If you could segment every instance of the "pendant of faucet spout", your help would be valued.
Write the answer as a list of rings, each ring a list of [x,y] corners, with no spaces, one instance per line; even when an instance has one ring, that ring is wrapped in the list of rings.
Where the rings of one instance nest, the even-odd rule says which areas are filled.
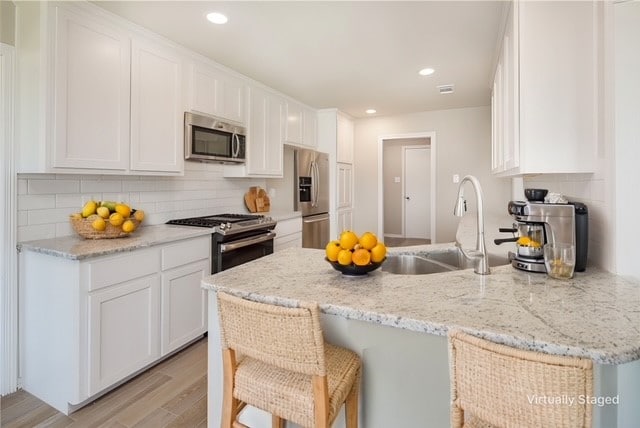
[[[476,251],[482,254],[482,256],[479,260],[476,267],[475,272],[481,274],[489,274],[489,267],[484,235],[484,213],[483,192],[479,181],[475,176],[467,175],[460,182],[458,190],[458,196],[455,208],[454,209],[454,215],[458,216],[462,216],[466,210],[466,201],[464,197],[463,186],[467,181],[471,183],[475,191],[477,203],[477,228]]]

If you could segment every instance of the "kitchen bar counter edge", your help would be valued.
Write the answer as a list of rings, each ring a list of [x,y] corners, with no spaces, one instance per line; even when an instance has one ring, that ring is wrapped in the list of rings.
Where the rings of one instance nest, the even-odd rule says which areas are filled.
[[[323,313],[397,328],[443,336],[452,328],[461,328],[477,336],[516,347],[553,354],[586,357],[599,364],[621,364],[640,359],[640,282],[592,268],[568,281],[554,280],[543,274],[520,272],[508,265],[492,268],[492,273],[486,276],[474,274],[472,269],[427,275],[396,275],[377,270],[362,278],[343,277],[326,263],[322,250],[302,249],[288,249],[256,261],[203,279],[203,287],[214,291],[220,289],[261,302],[295,305],[298,300],[317,301]],[[452,244],[391,248],[390,253],[416,254],[444,249]]]

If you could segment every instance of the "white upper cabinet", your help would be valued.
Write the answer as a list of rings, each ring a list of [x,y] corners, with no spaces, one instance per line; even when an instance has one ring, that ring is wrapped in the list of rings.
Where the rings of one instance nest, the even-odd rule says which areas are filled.
[[[104,169],[127,171],[129,164],[130,37],[125,32],[85,16],[80,16],[61,8],[56,8],[54,71],[55,80],[54,91],[52,166],[58,168]]]
[[[97,13],[89,3],[55,3],[17,4],[17,29],[21,59],[18,63],[18,86],[21,90],[21,103],[16,107],[18,152],[17,167],[19,172],[86,173],[176,175],[183,174],[183,142],[182,121],[184,106],[182,91],[182,66],[179,51],[160,40],[137,30],[123,21]]]
[[[342,163],[353,164],[353,158],[354,131],[353,122],[339,113],[337,115],[337,139],[336,154],[337,162]]]
[[[184,156],[183,151],[183,124],[182,83],[182,59],[171,50],[159,45],[134,40],[132,50],[131,85],[131,171],[160,171],[180,173],[183,169]]]
[[[303,128],[303,107],[301,104],[287,100],[285,106],[286,110],[285,121],[285,142],[299,145],[303,144],[303,137],[304,133]]]
[[[303,110],[303,145],[313,148],[317,148],[317,137],[318,127],[317,110],[306,107]]]
[[[207,114],[243,124],[245,123],[245,109],[244,98],[245,85],[242,80],[211,65],[197,62],[193,64],[191,68],[190,103],[190,110]]]
[[[598,93],[599,46],[601,34],[598,30],[600,17],[598,2],[542,2],[514,1],[511,7],[495,75],[492,97],[492,117],[493,142],[492,171],[503,176],[537,173],[585,173],[594,171],[596,157],[599,116]]]
[[[247,175],[258,176],[283,176],[283,130],[282,119],[284,115],[284,101],[278,95],[257,87],[250,87],[249,92],[249,113],[247,143],[247,158],[246,169]]]

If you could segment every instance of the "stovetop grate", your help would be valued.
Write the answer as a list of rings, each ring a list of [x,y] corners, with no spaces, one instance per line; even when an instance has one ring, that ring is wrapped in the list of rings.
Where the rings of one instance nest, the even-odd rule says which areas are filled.
[[[241,214],[218,214],[216,215],[186,218],[169,220],[167,224],[188,226],[201,227],[213,227],[218,226],[224,223],[235,223],[248,220],[253,220],[265,217],[261,215]]]

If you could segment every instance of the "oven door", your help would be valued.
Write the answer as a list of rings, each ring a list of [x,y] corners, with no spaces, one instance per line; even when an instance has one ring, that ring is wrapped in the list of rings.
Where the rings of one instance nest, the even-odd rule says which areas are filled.
[[[229,240],[225,242],[218,242],[214,244],[215,246],[213,254],[212,273],[216,273],[228,269],[273,253],[274,239],[276,235],[274,232],[268,232],[261,234],[234,240]]]

